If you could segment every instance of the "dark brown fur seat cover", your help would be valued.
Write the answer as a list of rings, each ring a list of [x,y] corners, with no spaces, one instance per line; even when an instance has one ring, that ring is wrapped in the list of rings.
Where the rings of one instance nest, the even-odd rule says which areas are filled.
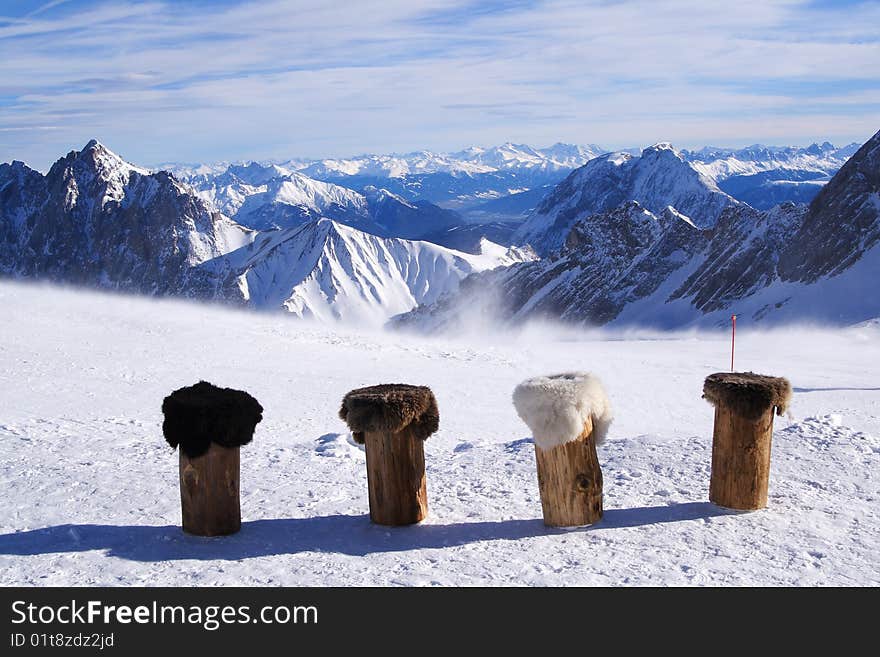
[[[713,406],[721,404],[741,416],[752,419],[757,419],[771,407],[775,407],[777,415],[782,416],[789,406],[792,395],[792,389],[788,379],[761,375],[750,372],[743,373],[717,373],[709,375],[704,381],[703,396]]]
[[[164,437],[172,448],[179,447],[188,456],[193,458],[205,453],[212,442],[225,447],[235,447],[247,444],[252,440],[256,424],[262,420],[262,407],[255,398],[243,391],[218,387],[202,380],[195,385],[178,389],[164,399],[161,409],[164,415],[163,430]]]
[[[417,439],[424,440],[439,429],[439,412],[436,400],[430,388],[405,384],[382,384],[349,391],[343,398],[339,416],[349,427],[355,440],[362,445],[365,432],[377,432],[396,433],[409,426]]]

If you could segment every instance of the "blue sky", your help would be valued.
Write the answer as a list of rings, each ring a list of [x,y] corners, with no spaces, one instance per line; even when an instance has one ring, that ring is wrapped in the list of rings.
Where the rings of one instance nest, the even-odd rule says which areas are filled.
[[[374,2],[191,0],[186,2],[95,0],[0,0],[0,162],[20,158],[42,170],[64,153],[96,137],[134,163],[341,156],[367,152],[444,151],[511,141],[543,146],[562,141],[618,148],[668,141],[680,146],[808,143],[826,139],[838,143],[864,140],[880,128],[880,2],[809,0],[739,0],[735,3],[688,0],[519,1],[389,0]]]

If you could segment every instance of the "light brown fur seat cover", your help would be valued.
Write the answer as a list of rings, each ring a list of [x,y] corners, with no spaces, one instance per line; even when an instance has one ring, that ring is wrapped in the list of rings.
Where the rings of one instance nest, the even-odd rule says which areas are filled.
[[[439,429],[439,412],[436,400],[430,388],[405,384],[382,384],[353,390],[347,393],[343,399],[339,416],[349,427],[355,440],[359,443],[364,443],[364,433],[370,432],[396,433],[409,426],[417,439],[424,440]]]
[[[741,416],[755,420],[772,407],[776,408],[777,415],[782,416],[788,408],[792,397],[792,387],[787,379],[756,374],[751,372],[743,373],[717,373],[709,375],[705,380],[703,390],[703,397],[714,406],[721,404]]]

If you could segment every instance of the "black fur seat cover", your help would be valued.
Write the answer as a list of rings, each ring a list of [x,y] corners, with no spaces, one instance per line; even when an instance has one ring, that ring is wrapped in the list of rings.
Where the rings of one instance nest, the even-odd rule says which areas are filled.
[[[417,439],[424,440],[439,429],[439,412],[436,400],[430,388],[405,384],[383,384],[352,390],[344,396],[339,416],[349,427],[355,440],[362,445],[365,432],[395,433],[409,427]]]
[[[777,415],[782,416],[788,408],[792,397],[792,387],[787,379],[756,374],[751,372],[743,373],[717,373],[709,375],[704,381],[703,396],[713,406],[721,404],[741,416],[752,419],[757,419],[769,409],[775,406]]]
[[[195,385],[178,389],[164,399],[161,409],[164,415],[163,430],[164,437],[172,448],[179,447],[188,456],[193,458],[205,453],[212,442],[225,447],[235,447],[247,444],[252,440],[256,424],[261,421],[263,408],[254,397],[243,391],[215,386],[202,380]]]

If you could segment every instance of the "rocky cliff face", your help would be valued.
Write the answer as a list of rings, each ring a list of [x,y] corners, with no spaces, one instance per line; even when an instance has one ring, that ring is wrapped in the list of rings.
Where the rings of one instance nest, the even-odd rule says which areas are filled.
[[[583,218],[571,229],[563,249],[552,257],[470,277],[462,283],[460,299],[446,298],[433,308],[428,307],[394,320],[397,325],[434,329],[454,324],[456,316],[475,308],[490,312],[505,322],[516,323],[523,320],[538,318],[599,326],[613,320],[628,304],[654,294],[671,274],[687,264],[709,242],[709,232],[695,226],[684,216],[669,208],[655,216],[636,201],[630,201],[613,210]]]
[[[783,280],[811,283],[824,276],[840,273],[861,259],[880,239],[880,131],[855,153],[810,204],[808,213],[798,231],[792,235],[789,246],[780,256],[780,275]]]
[[[691,264],[693,271],[668,297],[669,302],[684,298],[695,310],[706,313],[725,308],[735,301],[746,297],[771,284],[778,276],[780,254],[784,252],[792,234],[803,223],[806,207],[788,203],[763,213],[746,206],[729,209],[723,213],[703,248],[699,250]]]
[[[73,151],[57,162],[45,176],[18,162],[0,165],[0,272],[6,275],[44,278],[69,283],[126,289],[151,294],[170,294],[192,284],[193,266],[243,246],[253,240],[253,233],[212,210],[166,172],[152,174],[127,163],[94,140],[81,151]]]

